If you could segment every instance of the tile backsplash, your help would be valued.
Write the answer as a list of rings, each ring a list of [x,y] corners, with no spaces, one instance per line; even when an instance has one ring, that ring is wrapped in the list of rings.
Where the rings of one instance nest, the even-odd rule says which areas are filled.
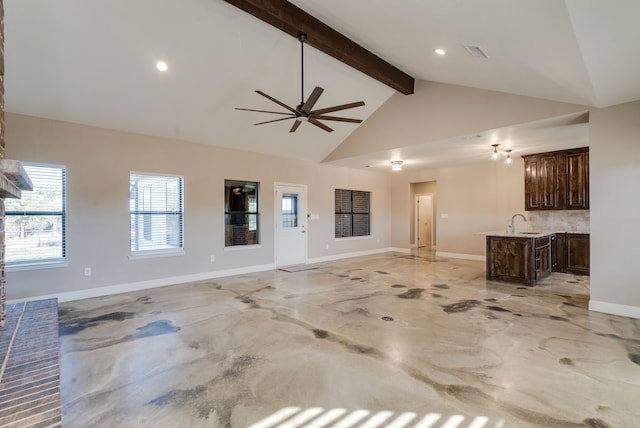
[[[532,230],[551,230],[571,232],[583,232],[588,233],[590,229],[590,225],[589,210],[580,210],[578,211],[528,211],[527,216]]]

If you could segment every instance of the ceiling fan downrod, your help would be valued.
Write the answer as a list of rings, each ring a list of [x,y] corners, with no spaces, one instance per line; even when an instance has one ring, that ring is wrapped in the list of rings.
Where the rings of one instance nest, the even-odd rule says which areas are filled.
[[[304,99],[304,44],[307,39],[307,35],[302,32],[298,32],[298,39],[301,44],[301,100],[298,106],[294,108],[279,100],[259,90],[255,92],[284,108],[288,112],[240,108],[235,108],[238,110],[274,114],[286,116],[282,118],[255,123],[254,125],[259,125],[287,120],[295,120],[289,132],[295,132],[302,122],[308,122],[322,129],[327,132],[331,132],[334,130],[320,121],[334,121],[352,123],[361,123],[363,120],[333,116],[327,114],[366,105],[361,101],[313,110],[314,106],[323,92],[323,88],[316,86],[309,96],[307,100]]]
[[[306,34],[302,32],[298,32],[298,40],[300,41],[301,45],[301,100],[299,108],[301,108],[304,103],[304,44],[307,38]]]

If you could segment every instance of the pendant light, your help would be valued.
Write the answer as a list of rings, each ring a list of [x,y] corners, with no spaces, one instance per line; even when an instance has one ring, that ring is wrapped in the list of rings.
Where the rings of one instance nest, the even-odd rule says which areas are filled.
[[[512,159],[510,154],[512,150],[510,148],[509,150],[505,150],[505,152],[507,155],[506,159],[505,160],[505,164],[507,165],[511,165],[513,163],[513,159]]]
[[[497,161],[499,157],[499,153],[498,153],[497,149],[499,145],[500,144],[492,144],[493,150],[493,152],[491,156],[492,160]]]

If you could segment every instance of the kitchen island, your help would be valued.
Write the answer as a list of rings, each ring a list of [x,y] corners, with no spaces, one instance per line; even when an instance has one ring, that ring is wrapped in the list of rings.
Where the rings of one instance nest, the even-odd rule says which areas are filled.
[[[532,287],[539,280],[552,273],[552,246],[555,242],[555,232],[543,231],[532,232],[509,233],[505,232],[490,232],[486,234],[486,279],[522,284]]]
[[[538,231],[527,231],[514,233],[498,231],[482,233],[486,236],[486,279],[521,284],[528,286],[534,286],[536,282],[554,272],[565,272],[589,275],[589,233],[580,232]]]

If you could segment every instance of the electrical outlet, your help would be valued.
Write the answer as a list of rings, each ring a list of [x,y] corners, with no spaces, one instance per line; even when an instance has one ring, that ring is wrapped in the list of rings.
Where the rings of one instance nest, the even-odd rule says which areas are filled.
[[[326,244],[325,247],[326,250],[330,249],[329,248],[329,244]]]
[[[85,267],[84,270],[84,275],[87,276],[91,276],[92,274],[92,269],[89,267]]]
[[[210,258],[210,260],[212,263],[215,262],[215,255],[211,255]]]

